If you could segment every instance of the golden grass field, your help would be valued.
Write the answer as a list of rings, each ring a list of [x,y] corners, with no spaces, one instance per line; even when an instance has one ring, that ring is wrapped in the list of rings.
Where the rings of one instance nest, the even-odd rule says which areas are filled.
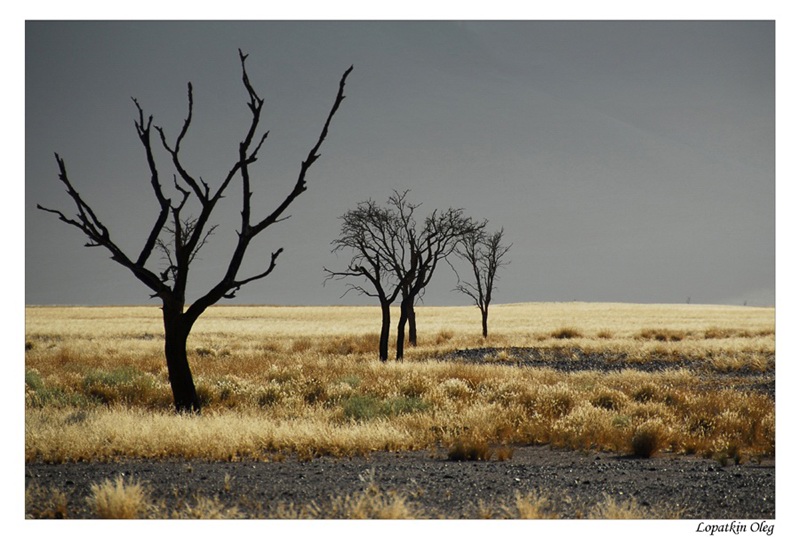
[[[190,362],[204,409],[200,417],[174,414],[164,358],[161,320],[159,307],[26,307],[26,382],[25,451],[26,461],[114,460],[121,457],[195,457],[222,460],[353,455],[378,450],[462,449],[500,458],[517,444],[538,444],[649,455],[663,451],[737,460],[775,455],[775,395],[741,388],[726,376],[738,372],[774,374],[775,312],[773,308],[689,305],[642,305],[586,303],[531,303],[493,306],[490,311],[488,341],[480,337],[480,313],[472,307],[418,307],[419,347],[406,349],[406,362],[378,362],[377,345],[380,317],[378,307],[213,307],[197,322],[189,339]],[[679,367],[662,372],[643,372],[632,367],[615,372],[583,371],[571,373],[505,365],[504,347],[535,347],[569,354],[573,349],[624,356],[632,365],[652,359],[689,359],[703,366],[699,369]],[[499,348],[482,365],[436,360],[457,348]]]

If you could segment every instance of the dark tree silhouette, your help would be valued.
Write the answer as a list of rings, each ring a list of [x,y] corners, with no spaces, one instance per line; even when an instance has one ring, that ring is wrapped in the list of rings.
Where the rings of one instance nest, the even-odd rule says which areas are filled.
[[[455,289],[471,297],[480,310],[482,318],[482,334],[485,339],[488,335],[488,314],[493,292],[496,288],[497,270],[510,262],[504,259],[511,246],[502,244],[504,230],[502,229],[491,234],[487,234],[482,230],[466,235],[455,251],[456,255],[469,263],[473,279],[467,282],[460,279]]]
[[[264,102],[250,82],[245,63],[248,56],[239,50],[243,82],[248,98],[247,104],[251,117],[244,139],[239,144],[236,158],[216,189],[188,171],[181,158],[181,146],[190,128],[194,104],[192,86],[188,83],[188,112],[177,138],[171,143],[162,128],[152,124],[152,116],[147,118],[138,102],[133,98],[138,114],[135,124],[139,139],[144,149],[150,175],[150,183],[160,208],[159,212],[141,250],[135,258],[126,254],[111,237],[111,233],[71,183],[64,160],[56,153],[59,175],[75,205],[78,214],[70,218],[62,212],[37,205],[39,209],[56,214],[60,220],[81,230],[88,238],[87,247],[103,247],[109,251],[112,259],[127,269],[153,292],[151,297],[161,299],[165,336],[165,354],[175,407],[178,412],[199,412],[201,407],[196,391],[186,352],[187,339],[194,323],[207,308],[224,298],[232,299],[243,285],[267,277],[274,269],[282,248],[272,252],[263,272],[241,278],[238,273],[252,240],[270,226],[287,218],[284,213],[294,200],[307,189],[306,176],[309,169],[319,157],[319,150],[328,133],[331,122],[344,98],[344,87],[352,66],[345,71],[340,79],[338,92],[317,140],[303,161],[293,188],[283,201],[268,214],[259,219],[251,217],[251,165],[256,162],[258,153],[268,136],[268,131],[258,134]],[[242,189],[241,223],[237,231],[238,239],[223,277],[210,289],[187,307],[186,291],[190,265],[215,228],[207,226],[211,214],[237,175]],[[173,177],[176,200],[166,197],[152,146],[152,128],[158,132],[161,143],[177,173]],[[154,271],[146,266],[155,248],[159,250],[169,266],[163,271]],[[190,201],[200,207],[196,217],[187,214]]]
[[[388,342],[390,322],[390,304],[400,295],[401,299],[396,344],[396,360],[403,360],[406,324],[411,328],[411,344],[416,344],[416,331],[414,305],[430,281],[438,264],[452,253],[459,241],[467,234],[478,231],[484,226],[464,216],[462,208],[434,212],[425,218],[421,226],[416,222],[415,213],[419,205],[408,201],[408,191],[400,193],[395,191],[388,201],[386,209],[379,207],[373,201],[361,202],[356,209],[344,213],[340,237],[333,242],[335,252],[347,248],[355,251],[346,271],[333,271],[325,269],[330,278],[363,277],[370,281],[376,290],[372,291],[352,284],[348,290],[356,290],[368,296],[378,297],[381,303],[382,319],[380,353],[381,361],[388,358]]]
[[[415,221],[414,212],[420,205],[409,202],[406,191],[402,193],[395,192],[389,199],[389,204],[396,213],[399,224],[398,235],[403,246],[400,253],[387,261],[392,268],[401,288],[401,299],[396,342],[396,360],[402,360],[404,355],[405,327],[409,324],[409,342],[413,347],[417,342],[415,305],[429,283],[439,263],[453,253],[458,244],[465,236],[480,231],[485,225],[465,216],[463,209],[450,208],[444,211],[435,210],[425,218],[421,226]]]
[[[398,224],[395,215],[388,209],[379,207],[372,200],[359,203],[356,208],[348,211],[341,217],[342,223],[340,237],[332,242],[334,246],[333,251],[353,250],[353,256],[346,271],[333,271],[323,267],[328,276],[326,281],[332,278],[364,277],[371,283],[372,289],[366,288],[360,285],[350,284],[346,292],[355,291],[367,296],[378,298],[381,307],[382,319],[379,343],[379,359],[387,362],[391,320],[390,306],[396,299],[402,287],[392,279],[393,273],[389,270],[386,260],[397,254],[401,246],[397,241]]]

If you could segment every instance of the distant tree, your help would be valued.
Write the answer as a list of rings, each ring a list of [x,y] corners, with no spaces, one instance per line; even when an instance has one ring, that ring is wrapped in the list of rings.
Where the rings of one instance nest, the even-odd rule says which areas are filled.
[[[359,203],[356,208],[348,211],[341,217],[342,224],[339,238],[333,241],[333,253],[349,249],[354,253],[345,271],[335,271],[322,267],[328,275],[326,281],[331,278],[364,277],[371,283],[372,289],[360,285],[350,284],[345,294],[352,290],[379,300],[382,317],[381,330],[379,342],[379,360],[388,361],[388,346],[391,323],[391,305],[396,299],[402,287],[393,278],[393,274],[388,267],[387,260],[398,252],[400,247],[397,241],[398,222],[394,213],[389,209],[380,207],[372,200]]]
[[[272,252],[266,268],[258,274],[242,278],[238,274],[250,242],[268,227],[286,218],[285,212],[295,199],[307,189],[306,173],[319,156],[318,152],[328,133],[329,126],[343,99],[346,79],[352,70],[352,66],[345,71],[340,79],[338,92],[317,140],[302,163],[293,189],[280,204],[262,218],[253,220],[251,216],[251,165],[256,162],[258,153],[267,138],[268,132],[258,135],[264,101],[251,85],[245,64],[247,55],[239,51],[243,82],[248,98],[247,104],[251,117],[244,139],[238,144],[238,153],[231,166],[215,190],[201,178],[190,174],[181,157],[181,146],[191,126],[193,107],[192,84],[188,83],[188,112],[177,138],[171,143],[161,127],[154,126],[176,172],[173,176],[175,201],[164,192],[152,145],[152,116],[146,118],[137,100],[133,100],[139,114],[135,124],[139,139],[144,149],[150,175],[150,183],[159,205],[160,210],[140,252],[134,257],[127,255],[112,238],[110,231],[70,182],[64,160],[56,153],[60,181],[65,184],[77,210],[75,217],[68,217],[63,212],[36,205],[39,209],[56,214],[60,220],[81,230],[88,238],[87,247],[102,247],[111,252],[111,258],[127,269],[153,292],[152,297],[161,299],[165,336],[165,355],[175,408],[179,412],[200,412],[201,404],[197,396],[186,352],[186,343],[194,323],[207,308],[224,298],[233,298],[243,285],[266,277],[272,272],[283,249]],[[187,307],[186,291],[190,266],[215,228],[208,225],[211,214],[237,175],[242,189],[241,223],[237,231],[238,239],[224,275],[214,286]],[[154,250],[160,251],[168,266],[163,272],[146,267]],[[199,211],[196,217],[188,214],[190,200]]]
[[[472,298],[474,302],[481,312],[482,322],[482,334],[484,338],[488,337],[488,314],[493,292],[496,288],[497,270],[510,262],[504,259],[512,245],[504,245],[502,241],[504,232],[503,228],[489,235],[482,229],[465,236],[456,250],[457,256],[465,260],[470,266],[472,281],[459,280],[456,289]]]
[[[364,277],[371,283],[374,290],[351,284],[350,289],[379,299],[382,311],[382,325],[379,352],[381,360],[388,360],[388,340],[390,328],[390,305],[400,296],[400,316],[397,327],[396,360],[403,360],[406,324],[410,327],[410,344],[416,344],[416,329],[414,305],[430,281],[438,264],[450,254],[464,235],[480,229],[482,225],[463,215],[463,209],[451,209],[433,212],[419,225],[414,216],[419,205],[410,203],[407,196],[408,191],[401,193],[395,191],[390,197],[385,208],[378,207],[374,201],[360,202],[358,207],[345,213],[339,239],[333,241],[335,252],[346,248],[355,252],[346,271],[325,270],[329,278]]]
[[[394,271],[401,288],[400,316],[398,322],[396,346],[396,360],[402,360],[404,355],[405,326],[409,324],[409,343],[414,347],[417,341],[415,305],[430,282],[437,266],[451,254],[463,238],[482,229],[485,225],[465,216],[463,209],[450,208],[444,211],[434,210],[419,226],[414,217],[414,212],[420,206],[408,202],[407,191],[401,193],[395,192],[389,199],[389,204],[397,214],[400,227],[397,232],[403,246],[398,254],[387,260]]]

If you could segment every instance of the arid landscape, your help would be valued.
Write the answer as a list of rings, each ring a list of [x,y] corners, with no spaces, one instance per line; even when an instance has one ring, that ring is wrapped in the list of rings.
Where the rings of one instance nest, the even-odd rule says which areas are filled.
[[[528,303],[492,306],[487,339],[481,338],[480,313],[471,307],[418,307],[419,345],[406,347],[405,361],[380,363],[377,354],[380,315],[376,307],[213,307],[197,322],[189,339],[189,359],[202,408],[201,415],[175,414],[163,351],[163,323],[159,307],[26,307],[25,420],[26,518],[775,518],[775,321],[773,308],[720,306],[581,303]]]

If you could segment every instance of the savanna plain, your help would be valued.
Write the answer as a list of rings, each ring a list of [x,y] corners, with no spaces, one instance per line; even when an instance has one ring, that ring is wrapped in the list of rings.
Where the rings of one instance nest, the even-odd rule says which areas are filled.
[[[492,306],[488,339],[480,336],[480,312],[471,307],[418,307],[418,346],[407,347],[404,362],[377,360],[379,311],[373,307],[214,306],[197,322],[189,339],[189,358],[203,410],[199,416],[174,413],[164,357],[161,313],[158,307],[27,307],[25,353],[25,516],[34,518],[775,518],[775,309],[723,306],[576,303],[529,303]]]

